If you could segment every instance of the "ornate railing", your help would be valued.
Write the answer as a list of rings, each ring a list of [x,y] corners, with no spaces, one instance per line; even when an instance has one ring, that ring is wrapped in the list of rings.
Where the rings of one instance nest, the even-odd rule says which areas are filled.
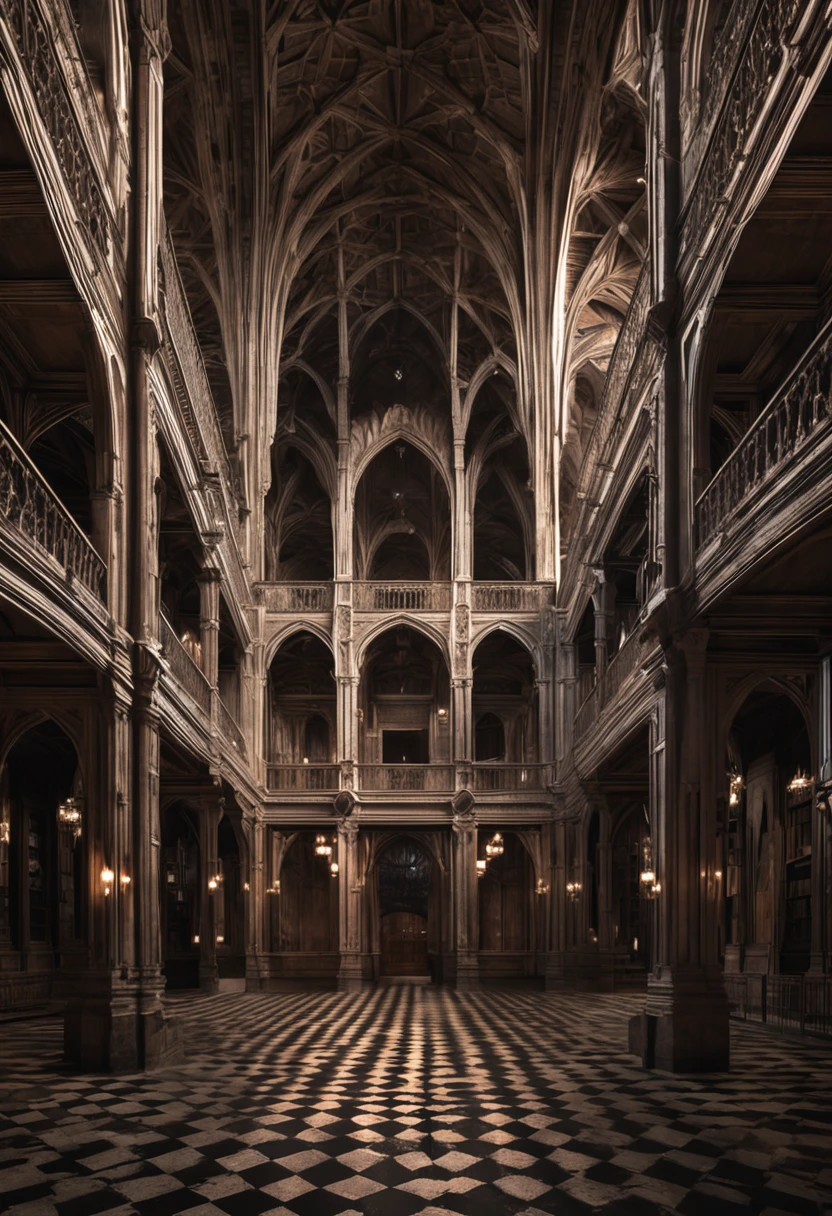
[[[30,81],[36,103],[79,217],[81,233],[106,257],[110,227],[106,203],[90,158],[84,137],[75,115],[64,76],[53,46],[53,40],[36,3],[19,0],[0,0],[0,15],[12,33],[16,47]]]
[[[709,231],[712,216],[718,207],[724,204],[732,179],[742,163],[745,145],[769,96],[771,83],[776,75],[789,41],[789,31],[802,6],[801,0],[762,0],[731,80],[731,86],[720,95],[724,100],[705,153],[700,156],[699,169],[682,222],[682,250],[687,251]]]
[[[260,585],[262,601],[267,611],[274,612],[324,612],[332,610],[334,599],[334,583],[302,583],[294,584],[271,583]]]
[[[545,789],[549,781],[550,766],[539,764],[514,764],[508,763],[496,764],[476,763],[471,766],[471,788],[476,791],[508,791],[541,790]]]
[[[455,784],[455,768],[453,764],[401,765],[358,765],[358,785],[361,790],[375,791],[405,792],[412,791],[439,792],[452,792]]]
[[[237,751],[242,759],[246,758],[245,738],[241,729],[235,718],[218,694],[215,698],[216,726],[219,732]]]
[[[86,536],[48,485],[24,450],[4,424],[0,421],[0,517],[18,533],[56,561],[69,574],[76,578],[100,600],[104,602],[106,566]]]
[[[576,714],[574,731],[576,739],[580,737],[594,724],[604,707],[612,701],[629,678],[640,668],[643,652],[637,628],[628,637],[622,646],[610,661],[601,679],[593,690],[586,698]]]
[[[824,328],[785,383],[775,395],[699,498],[695,509],[697,544],[702,547],[724,528],[732,514],[752,492],[760,488],[789,461],[808,440],[817,434],[832,412],[832,320]]]
[[[267,769],[267,788],[271,791],[319,791],[334,792],[339,789],[340,767],[336,764],[321,765],[315,764],[268,764]]]
[[[210,717],[211,711],[212,689],[206,678],[177,636],[173,628],[164,615],[160,613],[159,620],[159,634],[164,656],[170,666],[171,673],[175,681],[190,697],[204,713]]]
[[[553,586],[546,584],[512,582],[500,583],[475,583],[473,585],[473,599],[472,606],[475,611],[496,612],[513,612],[536,611],[553,603]]]
[[[360,611],[450,611],[452,596],[451,584],[447,582],[355,582],[353,586],[353,607]]]
[[[683,169],[685,188],[695,174],[706,146],[715,120],[724,103],[726,94],[748,35],[748,29],[760,0],[733,0],[728,18],[714,43],[704,79],[700,109],[686,143],[683,160]]]

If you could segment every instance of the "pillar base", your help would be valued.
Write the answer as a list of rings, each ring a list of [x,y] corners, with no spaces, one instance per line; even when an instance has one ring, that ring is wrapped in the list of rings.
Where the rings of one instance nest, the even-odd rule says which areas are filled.
[[[364,971],[361,955],[357,954],[348,954],[342,953],[337,979],[337,987],[339,991],[359,991],[365,986]]]
[[[476,955],[466,955],[458,954],[456,961],[455,985],[458,991],[468,991],[480,989],[479,961]]]
[[[720,977],[670,976],[666,975],[650,976],[646,1011],[629,1020],[629,1051],[640,1057],[644,1067],[677,1073],[723,1072],[729,1069],[730,1049],[729,1005]]]
[[[162,997],[164,982],[159,975],[148,989],[138,982],[105,976],[86,975],[73,984],[75,991],[68,995],[64,1017],[64,1051],[67,1059],[87,1070],[106,1072],[136,1071],[155,1068],[180,1060],[184,1052],[179,1021],[167,1013]]]
[[[204,963],[200,962],[199,969],[199,987],[201,991],[209,995],[216,995],[219,991],[219,977],[217,963]]]

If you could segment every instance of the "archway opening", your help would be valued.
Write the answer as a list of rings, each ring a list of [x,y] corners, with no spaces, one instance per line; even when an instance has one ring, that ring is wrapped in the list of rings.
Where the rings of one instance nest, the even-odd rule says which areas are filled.
[[[276,897],[277,920],[275,945],[278,952],[307,956],[308,967],[295,963],[295,974],[326,970],[326,965],[320,956],[337,954],[339,947],[339,882],[330,869],[336,844],[331,835],[325,837],[333,854],[323,856],[316,853],[316,836],[321,833],[306,831],[297,834],[283,857],[279,878],[279,893]]]
[[[330,580],[333,576],[333,561],[332,504],[311,462],[300,452],[288,443],[275,444],[272,450],[272,481],[264,508],[266,534],[265,557],[266,579],[273,581]]]
[[[64,969],[70,956],[85,954],[87,884],[84,843],[88,839],[87,808],[75,747],[64,731],[53,721],[45,721],[25,732],[10,749],[0,777],[0,933],[11,953],[5,966],[14,971],[41,972],[47,986],[53,973]],[[40,995],[45,999],[50,995],[45,989]]]
[[[502,758],[504,762],[522,765],[536,763],[538,759],[538,703],[534,665],[529,651],[511,635],[499,630],[488,635],[477,647],[473,656],[473,679],[472,702],[475,722],[491,721],[496,718],[503,728]],[[480,735],[475,735],[477,750],[480,746]],[[480,761],[479,749],[476,758]]]
[[[811,746],[805,718],[793,699],[774,685],[763,685],[749,694],[734,719],[727,746],[725,804],[727,808],[721,895],[726,969],[760,973],[780,971],[795,974],[809,969],[812,931],[812,825],[814,785],[811,779]]]
[[[380,930],[380,976],[385,977],[395,976],[426,977],[431,975],[429,954],[432,866],[430,856],[411,838],[400,838],[389,845],[380,856],[376,865]]]
[[[506,760],[506,747],[505,730],[502,719],[491,711],[477,718],[475,728],[475,758],[478,762],[501,763]]]
[[[355,496],[354,549],[355,578],[362,580],[422,580],[443,581],[450,578],[451,530],[450,502],[445,482],[435,465],[419,449],[402,439],[382,449],[370,463],[361,477]]]
[[[364,765],[388,765],[405,766],[449,763],[451,750],[450,707],[450,680],[445,660],[437,645],[417,630],[402,625],[385,632],[372,642],[365,657],[359,690],[360,752]]]
[[[645,844],[650,835],[648,817],[644,806],[640,801],[622,808],[612,834],[612,877],[613,937],[616,960],[616,987],[622,986],[622,982],[649,970],[651,955],[651,904],[641,896],[640,874],[644,868]]]
[[[479,961],[482,978],[494,981],[531,977],[534,973],[535,925],[535,878],[533,862],[519,835],[514,832],[501,833],[503,853],[488,857],[486,846],[495,834],[480,831],[478,854],[487,863],[477,884],[479,924]]]
[[[336,690],[333,674],[333,656],[327,645],[314,634],[301,630],[284,641],[273,658],[269,669],[268,688],[269,700],[267,754],[272,764],[280,765],[302,765],[327,764],[334,761]]]
[[[200,928],[200,882],[201,864],[197,813],[185,804],[178,803],[166,808],[162,820],[162,831],[164,896],[161,903],[164,970],[168,989],[199,988]]]
[[[223,815],[219,824],[217,842],[218,874],[220,879],[221,899],[215,900],[216,910],[216,935],[218,975],[220,980],[232,979],[239,980],[245,978],[245,924],[243,891],[244,871],[241,847],[233,824],[227,815]]]

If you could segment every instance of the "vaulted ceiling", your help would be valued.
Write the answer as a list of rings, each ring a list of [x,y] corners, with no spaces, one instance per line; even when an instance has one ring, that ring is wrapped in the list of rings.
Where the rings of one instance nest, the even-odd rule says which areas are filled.
[[[238,452],[250,502],[266,490],[273,471],[268,455],[280,409],[288,420],[301,413],[333,439],[347,420],[379,406],[394,374],[429,408],[452,408],[454,437],[465,441],[470,419],[504,411],[509,427],[525,438],[533,484],[550,478],[556,404],[551,352],[558,266],[576,153],[586,141],[582,112],[588,90],[597,93],[591,120],[599,126],[601,86],[624,3],[613,5],[573,0],[275,0],[268,5],[239,0],[191,0],[168,8],[172,49],[165,70],[165,208],[229,445]],[[585,212],[593,243],[628,210],[627,198],[617,207]]]

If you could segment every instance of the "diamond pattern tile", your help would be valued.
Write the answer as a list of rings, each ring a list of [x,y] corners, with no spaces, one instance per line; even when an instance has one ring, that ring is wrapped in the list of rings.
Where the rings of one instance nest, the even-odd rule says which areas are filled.
[[[600,1212],[611,1216],[832,1214],[832,1053],[826,1043],[777,1036],[758,1027],[734,1025],[731,1073],[709,1077],[675,1077],[642,1071],[625,1051],[627,1021],[639,998],[511,992],[467,993],[403,985],[357,994],[178,996],[172,999],[186,1027],[187,1062],[154,1074],[103,1078],[74,1074],[61,1061],[61,1026],[56,1020],[6,1024],[0,1050],[0,1211],[18,1216],[179,1216],[259,1216],[535,1216]]]

